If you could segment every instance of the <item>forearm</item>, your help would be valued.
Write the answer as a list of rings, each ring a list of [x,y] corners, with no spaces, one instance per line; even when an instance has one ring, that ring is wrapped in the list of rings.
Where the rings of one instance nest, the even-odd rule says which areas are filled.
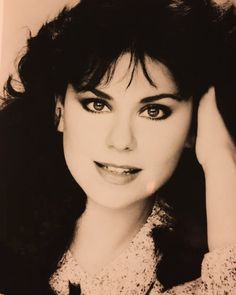
[[[206,167],[203,168],[205,174],[206,192],[206,200],[208,235],[208,242],[209,250],[211,251],[217,248],[226,247],[231,244],[236,244],[236,160],[235,151],[229,151],[231,152],[223,153],[220,155]]]

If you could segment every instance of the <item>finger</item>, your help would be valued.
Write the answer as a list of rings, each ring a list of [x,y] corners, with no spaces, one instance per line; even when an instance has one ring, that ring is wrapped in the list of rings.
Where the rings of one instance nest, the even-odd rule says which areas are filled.
[[[213,86],[208,89],[208,90],[203,96],[200,101],[199,108],[207,110],[211,110],[216,108],[217,109],[216,99],[215,92],[215,88]]]

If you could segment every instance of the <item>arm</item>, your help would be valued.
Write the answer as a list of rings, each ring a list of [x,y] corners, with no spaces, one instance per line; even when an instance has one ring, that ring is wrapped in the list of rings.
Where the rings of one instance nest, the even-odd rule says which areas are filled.
[[[236,156],[236,149],[234,143],[227,130],[220,114],[217,108],[214,88],[210,88],[208,92],[203,97],[200,102],[198,113],[198,127],[196,145],[196,152],[199,163],[201,164],[205,175],[206,195],[207,222],[208,226],[208,242],[209,250],[211,251],[217,248],[223,248],[236,243]]]
[[[210,88],[201,100],[198,112],[198,127],[196,145],[196,152],[199,163],[201,164],[205,175],[206,191],[206,201],[208,232],[208,243],[210,252],[205,255],[202,265],[202,269],[201,278],[175,287],[163,293],[163,295],[183,295],[187,294],[206,295],[219,294],[217,295],[230,294],[236,289],[236,277],[235,273],[236,267],[236,149],[234,143],[227,130],[216,105],[214,88]],[[150,294],[161,294],[161,289],[157,282]]]

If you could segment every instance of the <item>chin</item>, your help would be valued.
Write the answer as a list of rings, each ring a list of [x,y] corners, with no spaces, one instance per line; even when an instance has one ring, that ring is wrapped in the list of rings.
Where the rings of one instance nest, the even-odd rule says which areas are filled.
[[[109,190],[92,191],[90,190],[85,190],[86,196],[87,194],[88,201],[92,202],[98,205],[108,209],[124,209],[136,204],[140,202],[144,202],[148,199],[149,195],[142,194],[138,193],[129,193],[123,189],[119,189],[116,188]]]
[[[103,185],[100,184],[96,185],[86,185],[82,187],[88,199],[88,203],[90,201],[105,208],[114,209],[123,209],[131,207],[136,205],[141,202],[141,203],[148,202],[149,198],[153,196],[153,195],[158,189],[162,183],[158,183],[153,181],[143,181],[140,183],[136,181],[131,184],[125,185],[113,185],[109,184]]]

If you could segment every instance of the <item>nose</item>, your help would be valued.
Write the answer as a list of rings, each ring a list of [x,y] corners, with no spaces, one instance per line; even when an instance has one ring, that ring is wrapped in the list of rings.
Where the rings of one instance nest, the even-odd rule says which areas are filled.
[[[118,151],[133,151],[137,146],[137,142],[136,138],[134,134],[134,131],[132,127],[132,123],[131,120],[123,118],[116,118],[118,119],[114,120],[113,124],[110,129],[107,136],[106,143],[109,148],[112,148]]]

